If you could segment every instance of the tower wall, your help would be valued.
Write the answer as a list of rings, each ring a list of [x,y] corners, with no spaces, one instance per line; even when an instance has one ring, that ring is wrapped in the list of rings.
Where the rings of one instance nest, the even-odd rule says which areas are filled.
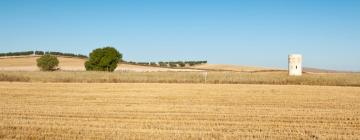
[[[288,56],[288,65],[289,75],[292,76],[301,76],[302,74],[302,55],[296,54],[292,54]]]

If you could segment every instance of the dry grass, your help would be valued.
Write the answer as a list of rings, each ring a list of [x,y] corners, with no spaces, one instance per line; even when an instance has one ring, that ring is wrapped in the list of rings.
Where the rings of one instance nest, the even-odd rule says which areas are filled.
[[[360,135],[360,88],[354,87],[287,86],[266,85],[188,84],[113,84],[47,83],[0,83],[0,139],[7,139],[187,139],[317,139],[358,139]]]
[[[246,72],[256,71],[273,70],[279,70],[281,69],[267,68],[263,67],[245,66],[230,65],[222,64],[202,64],[204,65],[199,65],[193,66],[190,68],[206,70],[217,71],[229,71]]]
[[[61,82],[84,83],[205,83],[205,72],[115,72],[111,73],[105,72],[67,72],[59,71],[57,72],[0,72],[4,77],[20,77],[18,81],[22,81],[27,82]],[[287,75],[287,72],[258,72],[254,73],[242,72],[208,72],[206,79],[206,83],[225,84],[262,84],[285,85],[312,85],[335,86],[360,86],[360,73],[314,74],[306,74],[301,77],[291,77]],[[1,79],[0,75],[0,81],[8,81],[7,78]]]
[[[19,75],[11,75],[0,73],[0,81],[15,82],[13,81],[18,82],[29,82],[30,80],[30,78],[28,77],[23,76]]]

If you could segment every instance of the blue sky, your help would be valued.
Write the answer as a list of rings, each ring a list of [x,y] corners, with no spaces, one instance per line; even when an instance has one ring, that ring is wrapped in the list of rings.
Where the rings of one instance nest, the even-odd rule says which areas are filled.
[[[304,65],[308,67],[314,67],[331,69],[360,71],[360,1],[356,0],[112,0],[15,0],[0,0],[0,52],[35,50],[70,52],[85,54],[96,48],[110,45],[115,47],[124,54],[124,59],[137,61],[184,60],[207,60],[211,63],[216,63],[287,68],[287,55],[291,53],[299,53],[304,55]]]

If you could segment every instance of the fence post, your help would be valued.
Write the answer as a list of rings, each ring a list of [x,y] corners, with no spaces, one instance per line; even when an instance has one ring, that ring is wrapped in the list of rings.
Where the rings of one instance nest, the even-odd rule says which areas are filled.
[[[204,81],[206,85],[207,82],[207,78],[208,72],[207,71],[203,73],[204,77]]]

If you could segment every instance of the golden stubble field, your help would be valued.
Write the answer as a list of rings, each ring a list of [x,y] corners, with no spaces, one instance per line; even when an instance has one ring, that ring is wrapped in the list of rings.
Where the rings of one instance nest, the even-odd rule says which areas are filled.
[[[203,84],[142,84],[136,83],[132,84],[126,83],[119,84],[113,83],[15,83],[1,82],[0,87],[0,139],[7,139],[324,139],[328,138],[339,139],[358,139],[360,135],[360,87],[307,86],[253,85]]]

